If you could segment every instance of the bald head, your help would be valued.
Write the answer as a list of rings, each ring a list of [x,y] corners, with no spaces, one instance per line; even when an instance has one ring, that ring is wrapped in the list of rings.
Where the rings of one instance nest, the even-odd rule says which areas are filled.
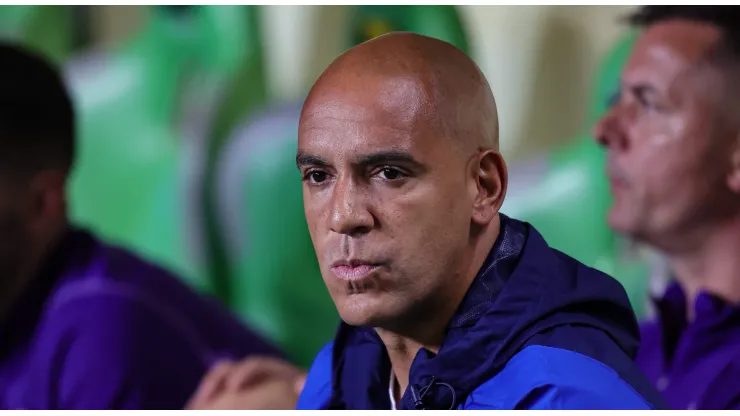
[[[412,33],[398,32],[381,36],[350,49],[334,61],[324,72],[312,88],[304,105],[303,115],[335,105],[337,96],[353,95],[352,100],[356,105],[373,104],[381,111],[398,117],[415,128],[429,128],[461,144],[466,148],[498,148],[498,121],[495,101],[487,80],[476,64],[464,53],[452,45],[437,39]]]

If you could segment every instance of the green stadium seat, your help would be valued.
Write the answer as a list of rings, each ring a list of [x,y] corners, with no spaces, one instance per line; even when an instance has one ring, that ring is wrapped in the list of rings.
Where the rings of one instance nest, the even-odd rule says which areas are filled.
[[[227,255],[231,262],[232,278],[229,282],[231,305],[254,328],[285,349],[293,360],[302,365],[308,365],[318,351],[333,335],[339,320],[333,304],[323,284],[303,213],[301,179],[294,162],[297,143],[296,135],[300,104],[257,115],[236,132],[223,149],[216,191],[219,198],[219,215],[225,232]]]
[[[349,37],[350,47],[391,31],[405,31],[417,33],[443,40],[456,46],[467,53],[470,53],[469,42],[459,10],[456,6],[444,5],[427,5],[423,6],[403,5],[383,6],[367,5],[353,7],[350,16],[351,37]]]
[[[70,182],[71,216],[73,221],[92,229],[107,239],[127,247],[177,273],[194,286],[205,291],[211,290],[205,271],[203,255],[192,250],[192,216],[189,211],[192,204],[185,179],[191,177],[186,157],[187,146],[175,126],[180,88],[188,72],[192,51],[192,37],[188,31],[188,21],[181,15],[165,8],[154,8],[143,32],[114,50],[89,53],[70,62],[66,72],[79,113],[79,136],[77,162]]]
[[[58,63],[62,63],[69,57],[73,50],[74,40],[72,14],[74,8],[70,6],[4,5],[0,7],[0,38],[15,41],[40,53]]]
[[[219,219],[213,202],[215,163],[219,151],[229,135],[251,112],[266,105],[266,82],[264,72],[264,58],[260,27],[260,16],[261,6],[201,6],[196,9],[202,16],[198,30],[201,34],[195,55],[198,68],[197,72],[191,79],[188,98],[186,102],[186,122],[183,128],[192,139],[190,152],[191,158],[199,167],[197,171],[202,172],[198,186],[194,186],[194,191],[198,193],[196,207],[199,211],[196,218],[203,223],[198,227],[203,233],[198,240],[203,242],[208,256],[210,273],[215,292],[225,302],[230,303],[231,291],[228,286],[229,264],[226,260],[222,238],[218,226]]]

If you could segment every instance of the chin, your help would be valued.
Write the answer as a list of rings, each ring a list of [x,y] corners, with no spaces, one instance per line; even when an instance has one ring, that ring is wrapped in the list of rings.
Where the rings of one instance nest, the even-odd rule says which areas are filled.
[[[630,213],[616,207],[614,207],[608,212],[607,221],[610,228],[617,233],[629,236],[635,232],[635,226],[637,222],[631,217]]]
[[[652,244],[656,243],[655,239],[653,238],[655,233],[651,231],[650,225],[638,217],[626,215],[617,215],[618,213],[614,212],[610,212],[608,219],[608,223],[610,227],[615,233],[619,235],[640,243]]]
[[[609,227],[614,231],[620,234],[624,234],[628,232],[629,228],[625,223],[623,219],[610,213],[607,220]]]
[[[366,294],[354,294],[346,296],[341,305],[337,305],[339,314],[342,320],[349,325],[361,327],[376,327],[389,319],[393,319],[386,304],[374,296]]]

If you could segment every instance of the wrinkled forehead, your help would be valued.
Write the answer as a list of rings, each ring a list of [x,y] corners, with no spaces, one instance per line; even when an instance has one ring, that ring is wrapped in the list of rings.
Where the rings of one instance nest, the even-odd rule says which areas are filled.
[[[392,148],[399,150],[424,153],[440,142],[445,133],[435,105],[436,98],[433,87],[409,78],[399,77],[380,79],[372,76],[362,77],[357,76],[312,92],[302,111],[299,127],[299,149],[306,151],[342,154],[349,152],[369,152]]]

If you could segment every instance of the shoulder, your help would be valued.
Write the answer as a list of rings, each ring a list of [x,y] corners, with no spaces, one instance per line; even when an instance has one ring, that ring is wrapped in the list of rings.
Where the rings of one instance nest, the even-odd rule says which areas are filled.
[[[90,408],[132,408],[173,409],[183,405],[209,366],[207,346],[202,342],[202,337],[177,314],[158,303],[154,294],[147,294],[130,285],[99,280],[81,280],[62,286],[50,301],[40,322],[34,348],[33,372],[49,378],[57,388],[50,394],[61,408],[81,409]]]
[[[114,330],[119,333],[124,333],[132,340],[162,339],[165,344],[180,343],[182,349],[195,351],[201,354],[210,353],[209,349],[216,349],[234,359],[250,354],[281,355],[279,351],[251,330],[221,303],[207,294],[199,293],[169,271],[150,262],[125,249],[110,245],[98,243],[98,249],[83,270],[69,273],[63,278],[45,307],[45,319],[77,327],[77,331],[93,332]]]
[[[279,351],[245,326],[237,317],[216,300],[193,290],[168,271],[149,262],[124,249],[97,243],[97,248],[84,265],[76,269],[69,269],[46,300],[42,317],[46,329],[44,333],[61,336],[63,332],[76,334],[73,339],[91,338],[90,342],[107,343],[114,339],[122,339],[121,352],[129,354],[133,346],[144,343],[148,354],[157,354],[174,346],[181,352],[199,358],[193,362],[202,363],[215,353],[229,355],[225,358],[238,359],[247,354],[281,355]]]
[[[329,342],[317,355],[308,374],[307,379],[297,405],[298,410],[318,410],[322,408],[327,404],[331,397],[332,387],[332,368],[333,342]]]
[[[567,350],[537,345],[532,345],[522,350],[513,357],[500,373],[476,389],[467,400],[464,408],[535,409],[650,409],[650,405],[626,382],[611,368],[587,356]]]
[[[41,336],[64,338],[67,343],[88,343],[96,347],[107,347],[100,353],[135,355],[149,353],[177,344],[179,350],[192,351],[206,349],[205,345],[200,345],[202,336],[170,303],[162,299],[163,293],[150,293],[143,288],[127,282],[104,279],[86,279],[70,282],[59,287],[53,297],[49,299],[44,311],[41,323]],[[147,351],[134,351],[142,348]]]

